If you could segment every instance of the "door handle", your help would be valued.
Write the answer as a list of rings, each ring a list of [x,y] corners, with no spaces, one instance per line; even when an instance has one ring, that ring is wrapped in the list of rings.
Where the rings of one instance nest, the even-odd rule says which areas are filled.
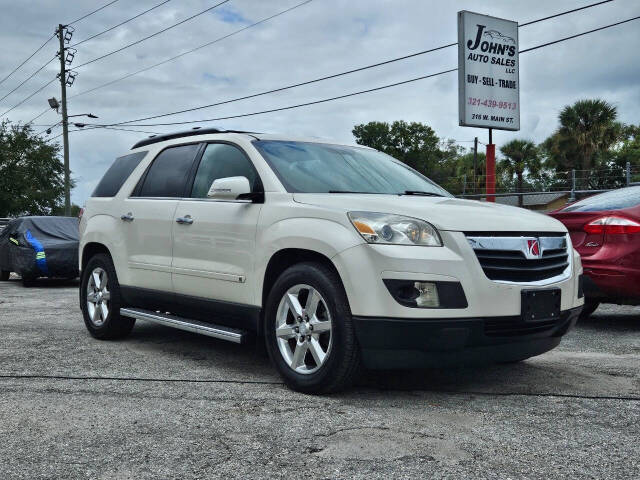
[[[131,212],[129,212],[126,214],[121,216],[121,220],[128,222],[132,222],[134,219],[134,218]]]
[[[178,217],[176,220],[177,223],[182,224],[193,224],[193,220],[194,221],[190,215],[187,215],[183,217]]]

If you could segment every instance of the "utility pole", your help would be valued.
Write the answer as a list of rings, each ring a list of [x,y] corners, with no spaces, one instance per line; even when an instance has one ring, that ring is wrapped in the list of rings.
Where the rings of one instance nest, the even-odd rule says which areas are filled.
[[[58,54],[60,61],[61,106],[62,110],[63,144],[64,166],[64,184],[65,206],[65,216],[71,216],[70,187],[69,147],[68,134],[67,98],[66,97],[66,63],[64,41],[65,43],[64,25],[59,24],[57,34],[59,38],[59,46],[60,50]]]
[[[477,159],[478,141],[478,137],[475,137],[474,142],[474,149],[473,170],[473,193],[476,194],[477,184],[476,178],[477,170]]]

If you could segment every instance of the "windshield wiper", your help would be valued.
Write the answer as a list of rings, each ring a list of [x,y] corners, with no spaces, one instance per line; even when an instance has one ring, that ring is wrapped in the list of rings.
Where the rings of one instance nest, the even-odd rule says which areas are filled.
[[[433,192],[420,191],[406,190],[402,195],[406,195],[427,196],[432,196],[443,197],[444,195]]]

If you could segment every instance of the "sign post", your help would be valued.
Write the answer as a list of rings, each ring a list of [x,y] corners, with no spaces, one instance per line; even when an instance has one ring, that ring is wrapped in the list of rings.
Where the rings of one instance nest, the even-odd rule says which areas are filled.
[[[459,124],[463,126],[489,128],[489,142],[486,155],[486,187],[487,201],[495,201],[495,148],[492,137],[492,129],[498,129],[516,131],[520,129],[518,30],[517,22],[460,10],[458,14],[458,49],[459,63],[458,67],[459,95]]]

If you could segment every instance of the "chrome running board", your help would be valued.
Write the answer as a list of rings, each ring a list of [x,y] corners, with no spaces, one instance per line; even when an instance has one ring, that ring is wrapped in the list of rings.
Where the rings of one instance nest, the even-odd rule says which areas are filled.
[[[142,320],[147,320],[156,323],[174,328],[236,343],[242,343],[246,336],[246,332],[236,329],[228,327],[216,325],[196,320],[183,318],[173,315],[135,308],[120,308],[120,315]]]

